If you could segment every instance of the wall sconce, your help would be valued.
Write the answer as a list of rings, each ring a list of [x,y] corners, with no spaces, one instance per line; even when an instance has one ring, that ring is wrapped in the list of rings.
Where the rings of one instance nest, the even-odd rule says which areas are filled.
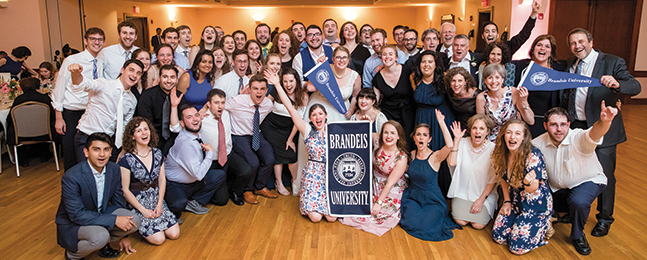
[[[261,23],[262,19],[266,18],[264,14],[257,13],[259,14],[256,14],[252,15],[252,17],[256,23],[257,25]]]
[[[346,7],[348,8],[343,8],[344,11],[343,16],[347,21],[352,21],[357,18],[357,12],[356,8],[350,7]]]
[[[171,28],[172,27],[175,25],[173,24],[179,22],[175,19],[176,13],[176,8],[172,6],[168,6],[167,8],[168,10],[169,20],[171,24]]]
[[[0,8],[7,8],[8,6],[8,0],[0,0]]]

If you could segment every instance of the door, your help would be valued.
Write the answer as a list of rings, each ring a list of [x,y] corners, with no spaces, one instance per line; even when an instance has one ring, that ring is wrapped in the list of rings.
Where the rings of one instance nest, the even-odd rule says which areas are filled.
[[[126,16],[126,20],[131,20],[137,27],[138,28],[137,33],[137,39],[134,44],[136,46],[140,48],[147,49],[151,49],[149,36],[148,31],[148,22],[147,17],[138,17]]]
[[[482,39],[483,27],[483,26],[486,22],[491,21],[492,11],[492,7],[487,7],[489,8],[479,8],[478,25],[477,34],[475,35],[476,41],[476,49],[474,50],[484,50],[485,48],[485,40]]]

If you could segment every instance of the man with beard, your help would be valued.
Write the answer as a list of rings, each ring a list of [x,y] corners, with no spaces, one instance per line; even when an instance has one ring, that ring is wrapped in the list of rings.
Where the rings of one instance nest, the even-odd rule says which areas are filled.
[[[224,91],[229,98],[236,96],[240,93],[249,82],[249,78],[247,77],[245,73],[247,70],[249,61],[247,52],[244,50],[240,50],[236,49],[232,54],[233,62],[233,70],[222,76],[215,82],[214,88],[220,89]]]
[[[179,34],[178,30],[172,27],[167,27],[162,33],[162,43],[165,43],[171,46],[175,52],[174,57],[174,61],[176,65],[184,69],[185,71],[190,69],[191,66],[189,62],[188,57],[183,54],[178,53],[179,39]],[[154,53],[151,58],[151,64],[157,60]]]
[[[324,46],[328,46],[334,48],[340,45],[340,40],[338,37],[338,26],[335,20],[330,18],[324,21],[323,26],[323,32],[325,36],[323,40],[323,44]]]
[[[298,22],[293,23],[290,29],[293,33],[299,42],[300,43],[300,47],[299,51],[303,50],[303,49],[307,48],[307,44],[305,40],[306,36],[306,29],[304,24],[300,22],[296,21]]]
[[[102,64],[103,70],[99,76],[108,79],[116,79],[119,75],[121,69],[125,61],[130,59],[132,53],[139,48],[133,45],[137,38],[137,27],[133,22],[128,20],[129,21],[122,21],[118,26],[118,28],[120,43],[106,47],[99,53],[97,60]]]
[[[376,28],[371,32],[371,36],[372,46],[375,52],[365,62],[363,70],[362,79],[362,86],[367,88],[372,87],[372,82],[373,78],[381,69],[383,65],[381,58],[381,53],[382,47],[386,46],[387,40],[386,31],[381,28]],[[403,52],[398,49],[398,63],[403,64],[406,62],[405,55]]]
[[[261,48],[263,56],[263,59],[267,57],[269,50],[272,46],[272,43],[270,37],[270,33],[271,29],[270,29],[269,25],[265,24],[266,23],[261,23],[255,28],[255,32],[256,40],[261,44]]]
[[[404,34],[409,28],[406,26],[400,25],[396,25],[393,30],[394,41],[395,41],[397,47],[399,51],[405,52],[406,50],[404,38]]]
[[[455,25],[451,23],[446,22],[441,25],[441,33],[443,41],[443,44],[437,50],[437,51],[445,53],[447,57],[451,57],[453,54],[452,47],[454,39],[456,35],[456,29]]]
[[[178,81],[177,75],[178,71],[176,67],[172,65],[165,65],[160,68],[159,75],[160,82],[159,85],[144,90],[141,95],[137,107],[137,111],[139,116],[146,118],[152,123],[159,138],[157,147],[162,151],[166,157],[170,148],[174,143],[175,137],[178,135],[170,131],[171,100],[170,93],[181,94],[176,88]],[[186,100],[182,99],[183,103]]]
[[[361,26],[360,31],[360,37],[362,45],[368,49],[372,56],[375,52],[372,47],[371,42],[371,32],[373,29],[372,25],[367,24],[365,24]]]
[[[67,170],[76,164],[76,148],[74,145],[74,139],[77,129],[77,125],[86,108],[88,101],[88,92],[75,90],[72,86],[72,79],[70,71],[65,68],[72,64],[80,64],[83,68],[82,74],[84,78],[95,79],[99,78],[99,71],[102,71],[101,65],[96,58],[105,44],[105,35],[102,29],[95,27],[91,27],[85,32],[84,39],[85,49],[83,52],[67,57],[63,62],[56,81],[56,87],[52,92],[52,103],[56,116],[55,126],[56,130],[62,137],[62,149],[64,156],[64,169]]]
[[[78,163],[87,160],[83,151],[89,134],[100,132],[105,133],[114,138],[111,161],[116,162],[118,151],[121,147],[124,128],[133,116],[136,107],[137,101],[130,88],[137,84],[141,77],[144,66],[141,61],[134,59],[130,59],[125,62],[121,70],[121,76],[115,80],[86,78],[81,73],[84,69],[80,64],[71,64],[67,69],[70,71],[74,90],[92,93],[89,97],[86,110],[80,119],[77,128],[77,132],[74,138],[74,144],[76,148],[76,158]]]
[[[306,36],[306,40],[308,47],[300,51],[293,59],[293,67],[301,77],[303,87],[307,79],[302,76],[318,64],[324,62],[327,57],[328,62],[332,64],[332,48],[329,46],[322,45],[322,31],[320,27],[316,25],[311,25],[307,27]]]
[[[607,186],[607,178],[595,153],[596,147],[602,144],[602,138],[611,127],[612,121],[618,112],[618,108],[606,107],[602,100],[600,118],[588,129],[575,129],[569,130],[570,122],[568,113],[564,108],[556,107],[549,110],[544,118],[544,127],[547,132],[539,136],[532,141],[533,145],[540,149],[544,156],[549,185],[553,193],[555,212],[569,212],[560,219],[564,222],[570,222],[572,225],[570,237],[577,252],[583,255],[591,254],[591,248],[583,231],[590,212],[591,205]]]
[[[418,54],[420,50],[417,48],[418,36],[418,32],[414,29],[410,29],[406,31],[405,31],[403,40],[405,49],[405,57],[407,60],[412,56]]]
[[[187,58],[188,58],[191,50],[190,44],[192,39],[191,28],[186,25],[181,25],[176,28],[179,34],[179,44],[176,49],[176,53],[178,53],[182,55]]]
[[[234,39],[235,45],[237,50],[244,50],[244,47],[247,40],[247,37],[245,32],[241,30],[236,30],[238,31],[233,32],[232,36]]]
[[[179,224],[183,222],[180,218],[183,210],[189,211],[198,214],[205,214],[209,212],[209,209],[203,206],[207,204],[215,192],[224,182],[226,178],[224,171],[220,170],[210,170],[213,156],[213,147],[209,144],[202,141],[200,133],[202,125],[202,117],[196,109],[194,104],[183,104],[177,109],[173,109],[176,117],[179,115],[179,123],[182,128],[177,137],[175,143],[170,149],[164,165],[167,180],[167,184],[165,198],[169,208],[178,219]]]
[[[228,98],[225,103],[225,110],[230,114],[231,122],[231,129],[234,151],[243,158],[251,168],[249,181],[244,188],[243,196],[245,201],[250,204],[259,204],[255,195],[260,195],[272,199],[278,198],[266,187],[272,173],[274,164],[274,154],[273,149],[269,142],[265,139],[260,129],[260,126],[267,115],[273,110],[274,106],[272,101],[265,97],[267,92],[267,81],[263,75],[257,74],[250,79],[249,94],[243,94],[233,97]]]
[[[468,37],[464,34],[460,34],[455,36],[453,40],[453,54],[449,60],[449,62],[445,68],[450,69],[459,66],[465,68],[476,79],[478,79],[478,61],[480,60],[480,56],[478,53],[474,53],[469,50],[469,42]]]
[[[514,54],[529,38],[535,25],[537,16],[539,12],[539,8],[541,7],[540,1],[533,1],[532,11],[529,17],[524,26],[518,34],[510,39],[509,41],[505,41],[509,48],[510,52],[510,60]],[[482,38],[485,42],[482,48],[474,51],[476,53],[483,54],[487,45],[498,40],[499,38],[498,27],[493,21],[487,21],[483,26]],[[484,56],[483,58],[488,58]]]

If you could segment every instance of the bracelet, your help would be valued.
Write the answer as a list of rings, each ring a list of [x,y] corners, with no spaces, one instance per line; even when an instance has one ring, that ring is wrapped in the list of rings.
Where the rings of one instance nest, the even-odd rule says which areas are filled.
[[[455,149],[452,149],[451,152],[458,152],[460,150],[457,149],[453,150]]]
[[[504,203],[502,204],[508,203],[512,204],[512,201],[504,201]]]
[[[526,184],[522,181],[522,185],[525,186],[531,186],[534,182],[536,180],[532,180],[530,183]]]
[[[530,107],[526,105],[523,105],[523,109],[530,109]]]

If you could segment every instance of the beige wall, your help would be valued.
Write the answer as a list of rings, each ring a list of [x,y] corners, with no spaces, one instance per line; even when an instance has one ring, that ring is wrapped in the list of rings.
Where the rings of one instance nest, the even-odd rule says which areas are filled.
[[[49,46],[47,34],[46,20],[44,0],[21,0],[19,1],[10,1],[8,8],[0,8],[0,17],[2,21],[0,28],[0,35],[2,35],[2,40],[0,40],[0,50],[3,50],[10,54],[12,49],[19,46],[28,46],[32,53],[31,57],[27,60],[27,64],[32,67],[36,67],[44,60],[50,60],[49,55]]]

